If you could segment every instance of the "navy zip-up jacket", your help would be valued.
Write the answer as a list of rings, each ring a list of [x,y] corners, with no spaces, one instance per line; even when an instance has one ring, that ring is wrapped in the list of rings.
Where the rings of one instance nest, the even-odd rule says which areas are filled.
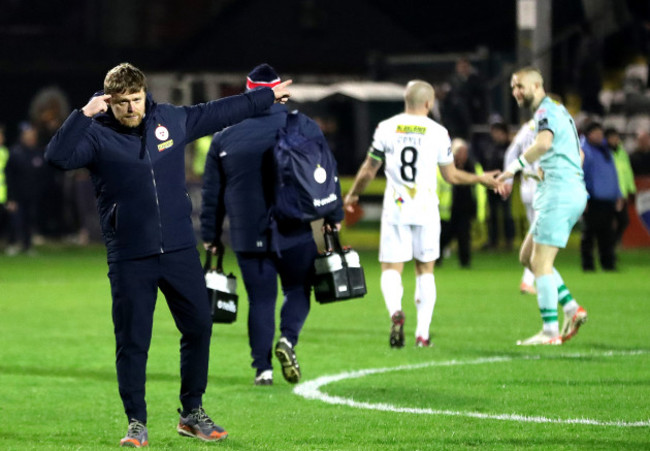
[[[273,105],[270,109],[216,134],[213,139],[206,161],[202,194],[203,203],[201,214],[201,237],[207,243],[215,243],[221,239],[223,221],[226,212],[229,218],[231,247],[236,252],[264,252],[287,249],[314,239],[310,224],[297,221],[278,223],[277,242],[271,242],[272,238],[270,219],[270,210],[273,204],[275,186],[273,149],[276,143],[279,129],[286,125],[287,109],[284,105]],[[317,124],[304,114],[299,114],[301,132],[309,138],[323,134]],[[340,222],[343,218],[342,202],[339,189],[336,209],[326,220],[331,223]]]
[[[111,110],[89,119],[79,109],[71,114],[47,146],[45,157],[50,164],[64,170],[85,167],[89,169],[95,189],[102,232],[107,249],[108,262],[144,257],[197,246],[190,217],[192,208],[185,182],[184,152],[186,144],[202,136],[209,135],[269,108],[276,99],[271,88],[261,88],[247,93],[191,106],[176,106],[169,104],[157,104],[147,94],[145,116],[139,128],[126,128],[116,120]]]
[[[604,141],[599,147],[592,144],[583,136],[580,143],[585,155],[583,166],[585,185],[590,199],[613,202],[622,197],[615,164],[612,154]]]

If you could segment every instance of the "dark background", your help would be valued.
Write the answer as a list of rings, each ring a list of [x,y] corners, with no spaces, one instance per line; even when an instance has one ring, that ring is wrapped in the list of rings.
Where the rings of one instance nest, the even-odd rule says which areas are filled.
[[[332,74],[402,82],[405,76],[420,71],[427,80],[443,77],[453,70],[453,66],[435,69],[400,67],[386,63],[390,56],[474,52],[480,49],[488,54],[486,62],[480,69],[485,77],[499,82],[500,64],[516,61],[516,0],[475,1],[313,0],[275,1],[237,0],[0,0],[0,122],[6,123],[9,143],[16,137],[16,124],[28,117],[30,101],[38,90],[47,86],[58,86],[67,95],[72,108],[82,107],[92,93],[100,88],[106,71],[121,61],[130,61],[149,74],[153,72],[247,72],[256,64],[267,61],[283,74]],[[553,4],[553,46],[549,50],[553,59],[553,91],[563,94],[572,88],[573,79],[571,62],[582,27],[587,22],[583,0],[555,0]],[[602,1],[602,15],[615,15],[616,30],[603,37],[603,61],[606,67],[620,67],[637,54],[645,52],[642,21],[647,2]]]

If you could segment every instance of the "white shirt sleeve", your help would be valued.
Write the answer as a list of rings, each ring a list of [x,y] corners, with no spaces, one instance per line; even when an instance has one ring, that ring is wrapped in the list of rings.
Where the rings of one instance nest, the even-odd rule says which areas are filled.
[[[451,140],[449,135],[446,129],[442,129],[445,131],[441,133],[440,140],[440,150],[438,156],[438,165],[442,166],[450,164],[454,162],[451,146]]]

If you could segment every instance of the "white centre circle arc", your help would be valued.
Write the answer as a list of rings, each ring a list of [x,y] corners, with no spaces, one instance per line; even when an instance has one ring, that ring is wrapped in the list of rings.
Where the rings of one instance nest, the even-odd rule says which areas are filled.
[[[405,371],[437,366],[475,365],[506,362],[516,360],[542,360],[542,355],[517,357],[507,356],[499,356],[465,360],[434,361],[416,364],[382,368],[367,369],[323,376],[310,381],[302,382],[294,388],[293,393],[307,399],[312,399],[335,405],[341,405],[363,409],[401,413],[432,415],[457,416],[493,420],[536,423],[576,424],[598,426],[629,427],[650,427],[650,420],[632,422],[622,421],[604,421],[586,418],[571,418],[565,419],[540,416],[528,416],[516,414],[501,414],[465,411],[442,410],[427,408],[402,407],[384,403],[360,402],[350,398],[329,395],[320,389],[325,386],[342,380],[360,378],[371,375],[397,371]],[[553,356],[553,358],[613,357],[618,356],[635,356],[648,354],[650,351],[642,350],[635,351],[609,351],[601,353],[579,354],[564,354]]]

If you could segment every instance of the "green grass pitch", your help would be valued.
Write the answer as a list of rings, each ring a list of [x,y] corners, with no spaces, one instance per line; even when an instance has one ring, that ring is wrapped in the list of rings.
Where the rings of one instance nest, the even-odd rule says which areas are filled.
[[[240,278],[240,312],[236,324],[214,326],[208,389],[203,401],[207,412],[231,434],[223,443],[207,444],[176,434],[179,380],[179,336],[163,297],[159,296],[148,368],[149,439],[151,449],[316,450],[540,449],[650,449],[650,253],[646,250],[620,252],[620,272],[585,274],[579,269],[579,252],[571,249],[561,252],[556,265],[574,296],[588,311],[590,319],[575,338],[561,347],[525,348],[515,346],[516,340],[534,334],[542,327],[534,297],[517,292],[521,272],[515,253],[474,253],[472,270],[459,269],[455,256],[436,269],[437,301],[432,327],[433,349],[414,348],[413,267],[408,265],[404,274],[407,347],[400,349],[388,348],[389,320],[379,288],[379,268],[375,252],[361,252],[369,291],[365,298],[327,305],[314,304],[296,349],[303,373],[302,389],[310,398],[300,396],[283,380],[276,361],[275,386],[254,387],[246,330],[247,301]],[[45,247],[37,257],[0,257],[0,446],[1,450],[50,449],[115,450],[127,427],[117,389],[109,287],[103,247],[85,248]],[[230,255],[225,269],[238,271]]]

